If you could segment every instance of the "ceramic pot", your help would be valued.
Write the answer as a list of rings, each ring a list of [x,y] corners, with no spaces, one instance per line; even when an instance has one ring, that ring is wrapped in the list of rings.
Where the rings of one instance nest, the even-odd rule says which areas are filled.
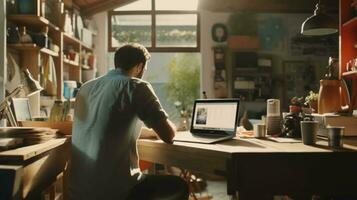
[[[342,80],[320,80],[320,86],[318,102],[318,110],[319,114],[327,113],[344,111],[349,109],[350,105],[350,97],[347,88],[346,83]]]

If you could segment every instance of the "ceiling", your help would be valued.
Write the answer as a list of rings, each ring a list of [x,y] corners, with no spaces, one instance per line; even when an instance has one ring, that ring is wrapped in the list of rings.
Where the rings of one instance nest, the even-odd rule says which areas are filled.
[[[101,12],[113,9],[114,8],[136,1],[137,0],[72,0],[75,5],[76,5],[80,8],[82,13],[85,15],[92,15]]]
[[[263,12],[293,13],[312,13],[318,0],[199,0],[199,8],[202,10],[206,10],[218,12],[235,12],[240,11]],[[117,7],[136,1],[137,0],[72,0],[82,11],[83,15],[92,15],[99,12],[110,10]],[[328,11],[334,13],[338,13],[339,4],[339,0],[320,0],[326,7]]]
[[[200,0],[200,6],[199,4],[200,9],[218,12],[235,12],[239,11],[262,12],[287,13],[312,13],[318,0]],[[326,7],[328,12],[338,13],[339,5],[339,0],[321,0],[321,3]]]

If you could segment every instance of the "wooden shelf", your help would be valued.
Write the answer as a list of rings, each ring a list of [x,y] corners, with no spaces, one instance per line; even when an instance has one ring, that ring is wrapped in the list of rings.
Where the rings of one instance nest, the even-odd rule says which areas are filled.
[[[355,0],[351,3],[351,7],[355,7],[357,4],[357,0]]]
[[[59,54],[58,53],[46,48],[39,48],[36,44],[32,43],[28,43],[30,44],[8,44],[7,47],[18,50],[23,51],[34,51],[32,50],[40,51],[42,53],[56,57],[58,57]]]
[[[357,70],[353,71],[351,71],[342,73],[342,76],[348,78],[353,77],[357,77]]]
[[[90,70],[91,68],[87,65],[82,65],[82,69],[85,70]]]
[[[51,32],[52,31],[60,31],[59,27],[56,26],[51,23],[45,18],[40,16],[32,15],[11,15],[7,16],[7,18],[8,20],[20,25],[23,25],[31,27],[41,27],[48,26]]]
[[[60,56],[59,55],[58,53],[46,48],[42,48],[41,47],[40,52],[56,57]]]
[[[63,34],[64,38],[64,43],[66,43],[74,45],[79,45],[84,49],[89,51],[93,51],[93,48],[92,48],[78,39],[72,36],[67,33],[64,32]]]
[[[63,34],[64,38],[63,36],[64,40],[64,43],[75,45],[79,45],[77,46],[81,45],[81,41],[65,32]]]
[[[356,27],[357,23],[357,16],[353,18],[344,23],[343,23],[342,27],[345,28],[352,27]]]
[[[82,42],[81,41],[82,48],[89,51],[93,51],[93,47],[92,49],[91,47],[87,45]]]
[[[75,67],[79,67],[79,63],[68,59],[64,59],[63,62],[68,65]]]

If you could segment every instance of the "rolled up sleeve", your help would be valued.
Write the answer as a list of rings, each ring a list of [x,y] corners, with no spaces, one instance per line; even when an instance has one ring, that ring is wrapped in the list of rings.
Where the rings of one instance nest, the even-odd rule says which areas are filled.
[[[154,124],[161,120],[162,119],[167,119],[168,117],[167,113],[165,111],[162,107],[159,100],[150,84],[146,82],[140,82],[136,84],[135,85],[132,96],[132,103],[134,110],[140,119],[144,122],[147,127],[152,128]]]

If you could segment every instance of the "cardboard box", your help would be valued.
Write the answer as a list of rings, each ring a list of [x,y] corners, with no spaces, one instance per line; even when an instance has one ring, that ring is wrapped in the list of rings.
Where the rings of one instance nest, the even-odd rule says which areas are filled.
[[[260,42],[258,37],[256,36],[235,35],[233,35],[228,37],[228,47],[231,49],[258,49],[260,45]]]

